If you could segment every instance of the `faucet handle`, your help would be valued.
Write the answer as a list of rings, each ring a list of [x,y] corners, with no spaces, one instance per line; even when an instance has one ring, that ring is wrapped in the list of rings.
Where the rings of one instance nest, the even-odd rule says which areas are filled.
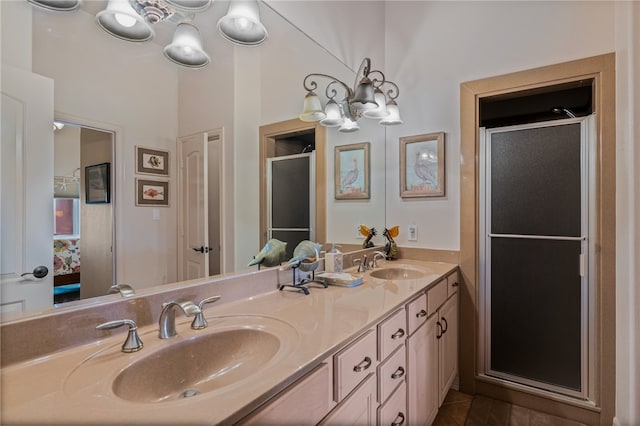
[[[110,321],[98,325],[95,329],[102,330],[106,330],[111,329],[118,328],[122,326],[128,326],[129,328],[127,337],[122,347],[122,352],[129,353],[138,351],[143,348],[143,342],[139,337],[137,331],[137,327],[136,323],[132,320],[126,319]]]
[[[208,303],[212,303],[217,301],[221,299],[221,296],[213,296],[206,298],[199,302],[198,306],[200,309],[200,313],[197,314],[192,322],[191,329],[198,330],[206,328],[208,324],[204,315],[203,306]]]

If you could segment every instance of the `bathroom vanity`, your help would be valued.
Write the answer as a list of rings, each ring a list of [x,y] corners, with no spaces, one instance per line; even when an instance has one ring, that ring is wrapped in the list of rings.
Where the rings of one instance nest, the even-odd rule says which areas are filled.
[[[203,307],[209,327],[197,331],[190,327],[191,319],[177,315],[177,336],[159,340],[157,322],[139,326],[138,333],[145,346],[137,352],[123,353],[121,349],[127,330],[95,331],[95,340],[48,353],[16,360],[2,369],[2,424],[34,423],[63,424],[90,422],[94,424],[298,424],[385,424],[390,425],[431,423],[457,373],[458,265],[447,263],[400,260],[380,263],[379,268],[364,272],[364,283],[357,287],[310,287],[310,295],[288,288],[278,292],[276,283],[267,291],[225,302],[224,290],[220,301]],[[177,297],[181,292],[176,291],[137,297],[136,306]],[[199,297],[218,295],[216,283],[198,284]],[[187,286],[183,293],[191,295],[197,292]],[[97,318],[87,315],[83,321],[92,321]]]

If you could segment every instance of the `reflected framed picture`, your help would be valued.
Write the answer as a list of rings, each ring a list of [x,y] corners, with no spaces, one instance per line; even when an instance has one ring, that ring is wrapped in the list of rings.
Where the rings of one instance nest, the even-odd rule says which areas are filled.
[[[169,176],[169,152],[140,146],[135,146],[136,154],[136,173],[141,174],[150,174],[164,176]]]
[[[103,163],[85,167],[85,204],[103,204],[110,203],[110,163]]]
[[[445,197],[445,132],[433,133],[400,138],[400,194],[402,198],[441,197]]]
[[[370,142],[339,146],[335,146],[335,200],[366,199],[370,199],[370,175],[369,162]]]
[[[169,181],[152,180],[136,178],[136,206],[154,206],[169,207]]]

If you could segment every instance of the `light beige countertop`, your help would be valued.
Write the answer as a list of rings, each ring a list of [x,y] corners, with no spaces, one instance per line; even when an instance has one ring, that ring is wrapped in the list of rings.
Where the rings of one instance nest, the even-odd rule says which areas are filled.
[[[418,280],[389,281],[372,278],[366,272],[364,285],[352,288],[330,286],[326,289],[311,286],[308,297],[297,291],[274,291],[222,305],[206,305],[204,311],[210,326],[205,330],[190,330],[190,319],[177,313],[177,336],[167,340],[157,338],[157,324],[139,328],[145,346],[141,351],[129,354],[119,352],[126,333],[125,328],[113,332],[110,337],[100,340],[98,331],[95,343],[75,347],[42,357],[8,366],[2,370],[2,405],[1,424],[183,424],[204,425],[235,422],[313,368],[348,342],[398,308],[411,298],[454,270],[456,264],[400,260],[391,262],[381,262],[381,266],[397,267],[404,264],[421,269],[426,275]],[[284,352],[260,367],[250,380],[242,380],[222,388],[201,393],[193,397],[156,402],[134,402],[120,398],[113,393],[111,383],[120,371],[137,360],[174,344],[233,325],[249,324],[253,319],[270,327],[278,328],[286,339]]]

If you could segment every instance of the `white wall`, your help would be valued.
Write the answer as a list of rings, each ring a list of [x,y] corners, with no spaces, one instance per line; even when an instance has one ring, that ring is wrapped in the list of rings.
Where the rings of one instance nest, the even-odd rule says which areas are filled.
[[[73,126],[66,126],[61,129],[54,132],[54,176],[77,177],[81,176],[80,172],[75,172],[80,166],[80,128]]]
[[[117,185],[115,191],[117,235],[116,245],[118,281],[127,283],[136,288],[176,281],[176,195],[175,140],[177,136],[177,67],[163,57],[161,47],[153,43],[131,43],[118,40],[99,29],[94,22],[94,16],[81,11],[71,14],[50,13],[33,8],[33,72],[53,78],[55,82],[55,113],[96,124],[109,130],[119,130],[116,140],[116,167]],[[170,208],[160,208],[160,220],[152,221],[152,208],[135,206],[135,177],[150,177],[134,173],[134,145],[148,146],[170,151]],[[21,6],[31,8],[27,2],[20,2]]]
[[[459,250],[459,165],[464,159],[460,158],[459,85],[463,82],[614,51],[614,29],[613,2],[413,2],[393,1],[386,3],[386,75],[400,84],[399,106],[405,124],[387,128],[387,201],[386,220],[390,225],[397,224],[401,226],[397,242],[401,245],[455,250]],[[399,137],[441,131],[446,132],[446,198],[403,201],[399,195]],[[407,226],[413,222],[418,225],[418,242],[407,242]]]

